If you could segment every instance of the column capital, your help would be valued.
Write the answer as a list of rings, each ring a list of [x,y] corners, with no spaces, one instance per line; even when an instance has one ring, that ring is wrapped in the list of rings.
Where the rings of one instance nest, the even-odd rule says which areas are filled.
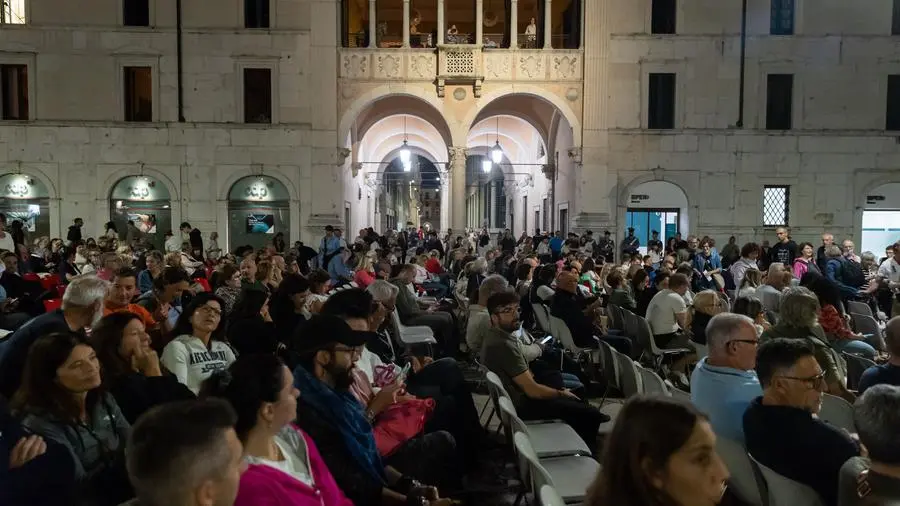
[[[582,164],[582,147],[572,147],[568,149],[568,155],[571,160],[576,164]]]
[[[448,148],[448,153],[450,164],[459,163],[461,160],[464,164],[467,157],[467,148],[463,147],[457,147],[456,146]]]
[[[351,149],[342,147],[337,147],[335,153],[335,157],[334,162],[336,166],[343,166],[346,160],[351,154]]]
[[[359,174],[360,172],[363,168],[363,163],[361,162],[358,162],[351,164],[351,170],[353,178],[356,178]]]

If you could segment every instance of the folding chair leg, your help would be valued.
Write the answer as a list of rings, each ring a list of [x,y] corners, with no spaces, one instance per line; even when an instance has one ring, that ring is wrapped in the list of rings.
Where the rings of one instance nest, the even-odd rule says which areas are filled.
[[[522,501],[523,498],[524,500],[525,493],[524,489],[524,485],[523,484],[523,489],[519,491],[519,492],[514,503],[514,506],[519,506]]]
[[[492,409],[487,420],[485,421],[484,425],[484,429],[487,430],[496,412]]]

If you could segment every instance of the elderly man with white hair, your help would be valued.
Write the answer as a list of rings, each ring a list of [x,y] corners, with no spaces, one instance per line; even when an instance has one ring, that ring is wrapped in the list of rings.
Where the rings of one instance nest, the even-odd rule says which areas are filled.
[[[110,283],[92,275],[82,275],[74,278],[68,286],[63,296],[61,308],[41,315],[29,321],[0,344],[0,395],[10,398],[20,384],[26,357],[33,343],[40,337],[58,332],[75,332],[85,335],[85,329],[93,326],[103,317],[104,301],[109,290]]]
[[[736,441],[744,442],[743,415],[751,401],[763,393],[755,371],[756,355],[759,340],[753,320],[746,316],[732,313],[721,313],[712,318],[705,329],[709,355],[699,361],[691,376],[691,399],[696,406],[710,417],[710,422],[717,435]]]

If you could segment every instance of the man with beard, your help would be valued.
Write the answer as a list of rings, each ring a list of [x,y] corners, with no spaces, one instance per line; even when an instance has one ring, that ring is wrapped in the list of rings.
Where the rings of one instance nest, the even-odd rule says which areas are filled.
[[[104,301],[109,290],[109,282],[89,275],[75,277],[68,286],[63,297],[61,308],[34,318],[16,331],[0,344],[0,394],[9,399],[20,385],[25,361],[31,346],[39,337],[55,333],[72,331],[84,335],[85,329],[93,326],[103,317]]]
[[[420,459],[415,469],[404,469],[412,475],[403,474],[391,465],[391,457],[383,461],[374,439],[373,426],[376,422],[375,408],[362,406],[350,390],[353,380],[353,369],[367,338],[365,333],[353,331],[345,321],[334,315],[316,315],[296,332],[290,353],[295,362],[294,385],[302,393],[297,402],[297,424],[314,440],[319,451],[341,490],[357,506],[420,504],[428,506],[450,506],[449,499],[438,499],[436,488],[421,485],[416,479],[431,460],[440,460],[439,455],[448,455],[443,450],[435,453],[433,459]],[[453,439],[447,434],[449,450],[453,452]],[[395,402],[404,400],[399,390],[395,395]],[[425,498],[417,503],[415,497]]]
[[[596,451],[598,427],[611,419],[609,417],[580,399],[567,389],[555,389],[536,382],[514,334],[519,328],[519,298],[514,292],[502,292],[491,296],[487,301],[487,307],[492,327],[486,336],[482,351],[482,363],[490,370],[499,376],[515,407],[519,416],[524,420],[560,419],[569,425],[577,432],[592,451]]]

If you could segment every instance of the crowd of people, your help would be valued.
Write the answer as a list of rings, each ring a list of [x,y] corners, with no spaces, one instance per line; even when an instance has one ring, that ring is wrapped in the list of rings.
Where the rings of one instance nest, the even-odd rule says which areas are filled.
[[[870,252],[857,256],[850,240],[838,247],[827,233],[820,248],[791,241],[788,229],[777,229],[777,242],[738,246],[733,236],[719,252],[712,237],[653,237],[644,247],[631,229],[618,248],[610,233],[512,235],[511,231],[427,231],[412,227],[380,234],[368,227],[349,242],[340,229],[328,226],[316,249],[296,242],[290,248],[280,233],[262,249],[245,246],[224,253],[213,232],[204,246],[201,232],[185,222],[158,252],[139,228],[118,231],[111,222],[103,238],[83,240],[78,218],[65,239],[27,238],[0,215],[0,327],[9,333],[0,341],[0,451],[8,461],[0,485],[0,504],[143,505],[448,505],[458,500],[480,505],[473,493],[485,474],[486,455],[500,444],[484,429],[472,394],[480,382],[467,381],[471,373],[495,372],[522,420],[559,419],[571,426],[604,465],[584,499],[590,505],[714,504],[735,499],[725,490],[729,472],[715,452],[716,437],[739,441],[762,464],[817,491],[826,506],[868,504],[846,491],[852,473],[866,477],[875,494],[900,499],[893,422],[900,393],[900,273],[892,244],[879,262]],[[538,310],[563,321],[578,349],[596,349],[604,343],[637,361],[646,357],[645,343],[610,326],[613,307],[646,319],[657,347],[677,352],[658,371],[676,388],[691,392],[692,404],[641,395],[627,401],[602,445],[597,433],[610,417],[588,401],[604,392],[596,364],[580,361],[558,339],[543,336]],[[859,440],[815,418],[825,392],[857,404]],[[849,315],[851,302],[865,304],[884,329],[883,336],[857,332]],[[876,361],[849,390],[846,356]],[[401,333],[406,326],[427,327],[435,346],[408,344]]]

